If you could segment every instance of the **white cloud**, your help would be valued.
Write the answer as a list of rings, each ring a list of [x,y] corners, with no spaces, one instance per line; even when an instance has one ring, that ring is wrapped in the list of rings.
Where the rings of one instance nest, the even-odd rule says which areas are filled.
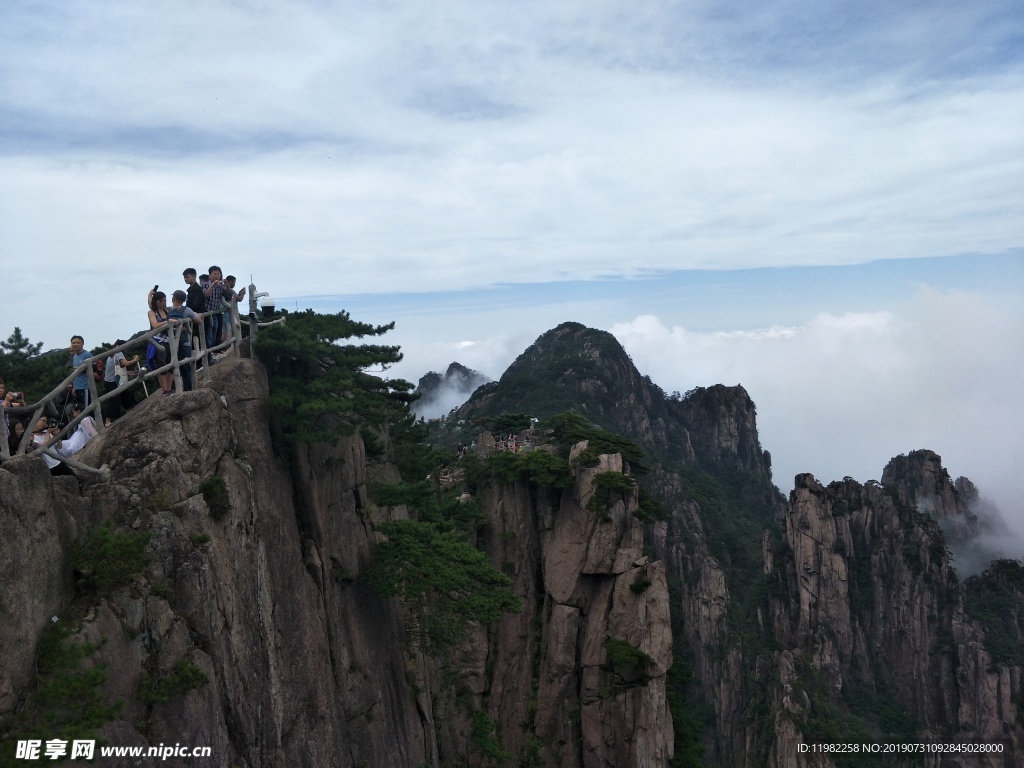
[[[1024,313],[1020,303],[994,305],[978,295],[922,289],[914,300],[890,311],[816,316],[801,326],[750,332],[698,333],[664,325],[656,316],[642,316],[611,328],[639,367],[667,390],[683,390],[719,382],[744,385],[757,405],[761,442],[772,453],[776,483],[787,492],[795,474],[809,471],[825,482],[851,475],[862,481],[879,477],[890,457],[922,447],[937,451],[953,476],[966,475],[997,503],[1016,530],[1024,530],[1024,484],[1021,480],[1019,438],[1024,432],[1024,402],[1020,395],[1020,373],[1024,368]]]
[[[1017,58],[995,56],[1006,38],[989,10],[951,9],[912,13],[876,8],[879,18],[781,3],[753,11],[714,4],[531,3],[511,9],[495,4],[453,3],[437,7],[397,2],[370,6],[216,3],[185,12],[175,4],[36,4],[15,9],[0,42],[0,108],[9,118],[0,129],[0,261],[76,269],[83,260],[143,292],[160,265],[240,263],[281,295],[436,290],[633,274],[649,270],[863,262],[868,259],[1007,251],[1023,244],[1024,73]],[[941,38],[960,63],[957,71],[924,44]],[[86,277],[82,289],[94,296],[104,285]]]

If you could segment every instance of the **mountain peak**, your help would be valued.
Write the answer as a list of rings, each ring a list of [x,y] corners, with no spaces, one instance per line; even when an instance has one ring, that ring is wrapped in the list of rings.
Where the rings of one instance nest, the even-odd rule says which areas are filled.
[[[435,418],[444,415],[464,402],[474,390],[490,381],[489,377],[454,360],[447,368],[443,375],[432,370],[420,378],[415,391],[420,397],[413,405],[413,409],[417,415],[426,418]]]
[[[754,405],[744,388],[719,385],[695,389],[684,399],[669,397],[655,382],[638,371],[628,353],[611,333],[566,321],[543,334],[512,363],[498,381],[478,389],[458,412],[458,418],[469,420],[504,413],[521,413],[541,419],[573,409],[603,428],[629,437],[646,450],[688,461],[701,461],[712,466],[734,463],[746,471],[770,478],[770,458],[760,450],[756,430]]]

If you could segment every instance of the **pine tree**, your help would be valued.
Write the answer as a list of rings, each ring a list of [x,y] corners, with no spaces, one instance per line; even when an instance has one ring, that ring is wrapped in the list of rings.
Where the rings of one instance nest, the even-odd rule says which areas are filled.
[[[56,350],[41,355],[42,342],[32,343],[22,333],[20,327],[15,327],[13,333],[4,341],[0,341],[0,379],[5,380],[7,391],[21,391],[25,393],[26,403],[33,403],[47,394],[67,375],[67,357]]]
[[[13,332],[6,341],[0,342],[0,348],[7,364],[15,366],[26,362],[40,353],[42,346],[42,342],[32,344],[22,333],[20,327],[15,327]]]
[[[342,340],[381,335],[394,328],[394,323],[379,326],[353,321],[347,312],[328,315],[307,311],[286,314],[286,322],[260,331],[256,343],[256,352],[267,370],[270,383],[269,403],[287,439],[304,442],[328,441],[342,434],[350,434],[362,425],[383,425],[394,422],[405,415],[413,386],[410,382],[377,376],[402,359],[399,347],[367,344],[339,344]]]

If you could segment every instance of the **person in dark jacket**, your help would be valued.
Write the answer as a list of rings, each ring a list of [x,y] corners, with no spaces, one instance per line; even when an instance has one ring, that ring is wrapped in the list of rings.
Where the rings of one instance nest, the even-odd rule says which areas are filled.
[[[187,285],[186,298],[185,305],[195,313],[200,314],[205,311],[205,306],[206,300],[199,280],[197,280],[197,271],[193,268],[186,268],[183,273],[184,280]],[[196,330],[190,331],[190,346],[198,346],[198,337],[205,334],[201,327]],[[197,334],[193,344],[191,336]]]

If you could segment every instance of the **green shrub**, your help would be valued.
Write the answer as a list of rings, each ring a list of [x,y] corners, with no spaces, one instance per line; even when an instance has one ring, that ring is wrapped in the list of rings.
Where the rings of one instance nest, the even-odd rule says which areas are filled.
[[[268,403],[287,442],[335,442],[341,434],[351,434],[362,425],[377,426],[387,424],[407,412],[407,404],[413,399],[411,383],[397,379],[385,379],[367,372],[372,368],[383,368],[402,360],[398,346],[344,343],[352,339],[381,335],[394,328],[394,323],[378,326],[353,321],[347,312],[328,315],[306,310],[283,313],[287,321],[262,330],[253,347],[267,370],[270,392]]]
[[[201,482],[199,490],[207,504],[211,517],[218,521],[223,520],[230,512],[231,508],[229,496],[224,478],[219,475],[212,475]]]
[[[365,455],[368,460],[373,460],[383,458],[387,452],[386,445],[376,430],[366,425],[361,425],[359,430],[364,446]]]
[[[71,563],[76,576],[76,587],[84,593],[102,595],[128,583],[132,576],[142,571],[150,560],[144,553],[150,538],[149,533],[115,533],[112,521],[107,520],[94,530],[80,543],[75,546],[71,558]]]
[[[662,504],[643,488],[641,486],[638,493],[638,508],[635,514],[638,518],[644,522],[652,522],[656,520],[663,520],[667,519],[667,514]]]
[[[146,704],[165,703],[173,698],[180,696],[207,683],[208,679],[199,667],[183,656],[177,660],[171,669],[164,675],[152,679],[144,677],[142,684],[142,699]]]
[[[642,571],[637,573],[635,580],[630,584],[630,588],[634,593],[639,594],[643,593],[653,582],[647,577],[646,572]]]
[[[0,732],[3,736],[0,765],[5,767],[25,764],[14,759],[13,747],[18,739],[96,739],[96,729],[117,717],[121,702],[106,707],[102,702],[101,689],[106,679],[106,670],[101,664],[82,670],[82,662],[94,653],[96,646],[84,643],[76,644],[68,642],[73,630],[62,624],[51,624],[41,635],[37,651],[37,678],[22,707],[6,721],[0,722]]]
[[[530,417],[522,413],[503,413],[492,419],[481,419],[481,426],[487,427],[497,436],[506,435],[510,433],[515,434],[526,430],[530,427],[531,423]]]
[[[488,766],[504,765],[512,758],[512,754],[502,749],[496,733],[497,727],[495,722],[483,711],[476,711],[471,716],[471,729],[470,740],[480,750],[482,757],[481,765]]]
[[[562,455],[567,458],[572,446],[584,440],[588,441],[588,446],[577,459],[587,467],[596,464],[601,454],[619,454],[629,465],[633,474],[644,474],[648,471],[645,465],[643,452],[636,443],[622,436],[597,427],[580,414],[570,411],[554,415],[542,425],[547,428],[552,429],[559,444]]]
[[[521,606],[521,599],[509,591],[510,579],[490,565],[485,554],[467,544],[457,533],[440,529],[437,524],[408,520],[396,520],[381,525],[380,530],[388,538],[374,550],[373,563],[365,578],[372,588],[385,597],[397,596],[402,600],[410,627],[420,645],[429,652],[437,654],[450,649],[462,639],[470,622],[493,623],[505,612],[517,612]]]
[[[646,685],[650,678],[648,672],[649,668],[654,665],[654,659],[647,654],[622,639],[610,638],[604,644],[604,648],[607,654],[608,664],[617,676],[621,678],[628,685]]]
[[[636,483],[632,478],[619,472],[610,471],[596,474],[593,481],[593,493],[586,506],[589,511],[597,513],[601,512],[621,498],[625,500],[626,496],[630,495],[636,490]]]
[[[533,451],[516,453],[505,451],[492,453],[484,462],[484,468],[500,478],[508,482],[524,480],[536,486],[560,489],[568,487],[572,480],[568,463],[565,459],[545,451]]]

